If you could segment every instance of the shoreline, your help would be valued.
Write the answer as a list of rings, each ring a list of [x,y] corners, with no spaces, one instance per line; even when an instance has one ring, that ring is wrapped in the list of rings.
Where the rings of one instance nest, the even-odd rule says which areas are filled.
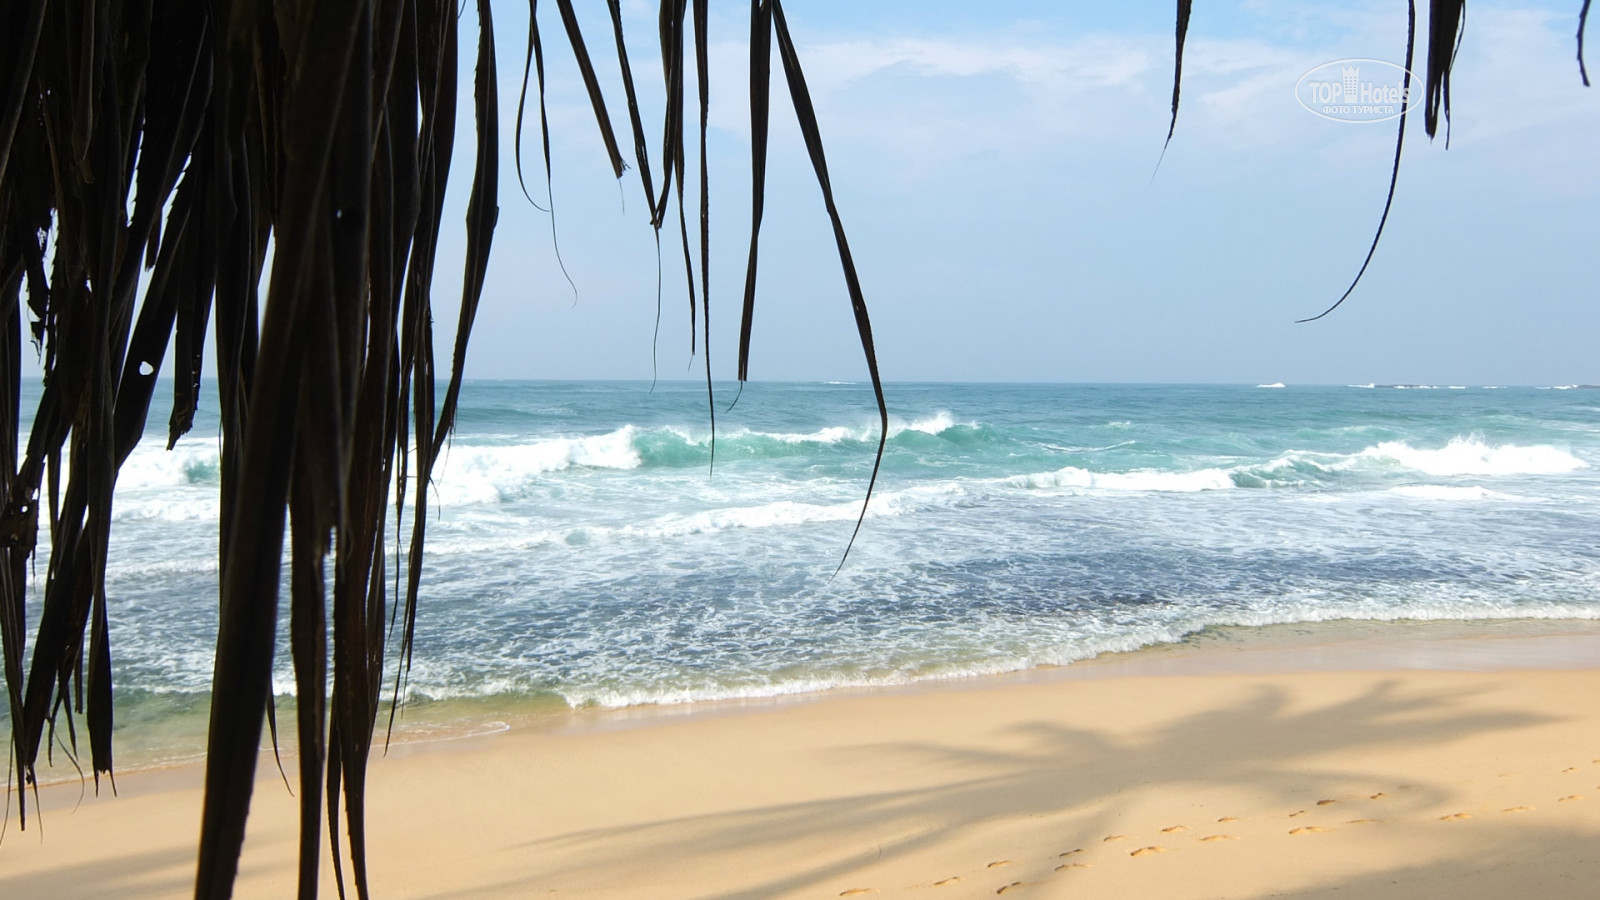
[[[1418,897],[1587,896],[1600,877],[1600,709],[1600,624],[1558,622],[1492,627],[1494,623],[1421,623],[1393,628],[1276,626],[1278,633],[1217,634],[1071,666],[949,681],[646,710],[585,710],[487,735],[401,744],[373,758],[368,797],[374,895],[390,897],[484,897],[536,894],[681,898],[899,896],[1176,897],[1339,896]],[[199,765],[119,774],[119,799],[64,783],[42,787],[44,838],[10,829],[0,849],[0,894],[23,896],[186,897],[198,817]],[[237,896],[282,897],[294,885],[295,807],[267,753],[262,759]],[[334,897],[330,865],[323,859],[323,890]]]
[[[1345,619],[1263,625],[1208,626],[1177,641],[1149,644],[1132,650],[1110,651],[1062,665],[1048,664],[997,672],[951,674],[872,684],[853,684],[764,695],[620,706],[553,706],[545,699],[499,696],[432,700],[400,709],[392,747],[444,743],[518,730],[601,731],[803,705],[841,697],[920,694],[929,691],[981,690],[991,685],[1043,683],[1116,677],[1385,670],[1476,671],[1600,668],[1600,619],[1513,619],[1430,620]],[[119,751],[118,777],[144,772],[204,768],[205,714],[190,746],[175,750],[168,744],[161,758]],[[40,769],[40,786],[79,783],[78,772],[58,754],[56,767]],[[262,761],[275,769],[270,741],[263,727]],[[293,701],[279,707],[280,724],[293,721]],[[381,711],[375,745],[382,748],[386,705]],[[291,739],[278,748],[285,761],[296,756]]]
[[[931,692],[982,690],[998,686],[1129,677],[1168,677],[1337,671],[1479,671],[1600,669],[1600,619],[1377,620],[1373,619],[1336,619],[1327,621],[1207,627],[1176,642],[1155,643],[1127,651],[1109,651],[1064,665],[1047,664],[999,672],[938,676],[893,683],[850,685],[769,695],[615,707],[573,707],[521,716],[509,714],[508,730],[537,729],[564,732],[601,731],[799,706],[845,697],[910,696]]]

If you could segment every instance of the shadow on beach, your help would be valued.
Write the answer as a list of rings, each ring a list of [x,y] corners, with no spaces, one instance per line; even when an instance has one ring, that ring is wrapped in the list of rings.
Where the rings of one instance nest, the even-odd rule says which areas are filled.
[[[1441,747],[1478,736],[1509,733],[1559,721],[1558,717],[1487,704],[1488,687],[1418,689],[1397,679],[1376,679],[1355,696],[1310,708],[1282,686],[1255,685],[1223,704],[1173,717],[1145,731],[1121,735],[1062,725],[1072,710],[1048,711],[996,734],[950,732],[951,741],[841,742],[820,752],[824,768],[877,767],[893,772],[884,781],[915,781],[914,787],[827,795],[828,785],[800,785],[819,799],[735,809],[564,834],[506,848],[527,863],[523,877],[467,886],[446,896],[521,894],[556,884],[583,884],[595,888],[656,884],[669,896],[694,896],[703,900],[838,895],[836,885],[871,872],[897,872],[922,860],[946,863],[926,871],[923,887],[961,867],[960,848],[999,823],[1024,823],[1049,833],[1036,841],[1059,849],[1096,848],[1129,806],[1194,792],[1255,798],[1255,806],[1291,808],[1317,796],[1348,792],[1351,783],[1388,786],[1387,827],[1416,830],[1402,820],[1432,821],[1427,812],[1455,802],[1456,786],[1378,767],[1329,765],[1328,759]],[[1481,886],[1490,873],[1496,883],[1527,884],[1526,870],[1538,866],[1546,877],[1571,872],[1575,890],[1593,888],[1577,871],[1598,871],[1593,833],[1522,819],[1514,823],[1477,822],[1460,858],[1359,875],[1300,892],[1277,891],[1260,896],[1316,896],[1327,890],[1350,896],[1417,896],[1416,880]],[[1031,860],[1008,860],[1000,885],[1066,888],[1057,852]],[[683,892],[674,882],[728,865],[736,859],[739,870],[724,872],[725,890]],[[959,896],[970,896],[980,883],[970,879]],[[1101,865],[1127,864],[1125,852]],[[882,890],[912,886],[902,877]]]

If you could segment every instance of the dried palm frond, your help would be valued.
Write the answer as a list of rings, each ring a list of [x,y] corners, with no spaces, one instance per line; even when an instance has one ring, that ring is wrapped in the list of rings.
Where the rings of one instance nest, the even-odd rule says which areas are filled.
[[[1170,145],[1174,135],[1180,102],[1184,50],[1187,39],[1187,34],[1192,11],[1192,0],[1178,0],[1174,30],[1175,36],[1173,86],[1169,127],[1162,149],[1162,158]],[[1158,169],[1161,162],[1158,158]]]
[[[1424,93],[1424,122],[1427,135],[1435,138],[1441,112],[1445,123],[1447,148],[1449,141],[1451,102],[1451,76],[1465,30],[1465,0],[1431,0],[1428,27],[1428,54]],[[1367,254],[1351,284],[1333,304],[1319,313],[1296,321],[1302,323],[1321,319],[1341,306],[1352,294],[1373,260],[1392,206],[1397,185],[1409,109],[1416,30],[1415,0],[1408,0],[1408,21],[1401,107],[1390,181],[1383,210]],[[1175,128],[1179,106],[1183,52],[1188,30],[1192,0],[1178,0],[1175,30],[1176,44],[1172,115],[1166,140],[1169,145]],[[1579,15],[1577,34],[1577,56],[1582,84],[1589,85],[1584,59],[1584,38],[1590,0],[1583,0]]]
[[[1370,265],[1382,236],[1392,206],[1397,185],[1404,142],[1406,124],[1410,108],[1410,94],[1412,79],[1411,67],[1414,59],[1416,12],[1414,0],[1408,0],[1408,23],[1406,43],[1405,61],[1402,72],[1401,107],[1396,134],[1395,150],[1386,200],[1379,222],[1364,261],[1350,284],[1344,292],[1333,304],[1316,315],[1296,320],[1296,324],[1318,320],[1331,313],[1345,302],[1354,291]],[[1449,71],[1447,66],[1444,71],[1447,79]],[[1429,136],[1434,133],[1430,125]]]
[[[1584,54],[1585,36],[1587,20],[1590,8],[1590,0],[1584,0],[1579,14],[1579,19],[1576,38],[1577,42],[1577,50],[1576,54],[1582,83],[1586,87],[1590,86],[1590,81],[1587,73]]]
[[[357,894],[368,895],[364,808],[366,770],[389,661],[400,679],[411,663],[419,605],[429,480],[453,425],[498,214],[499,133],[494,20],[488,0],[477,2],[474,171],[465,226],[466,260],[449,374],[437,409],[431,290],[455,126],[458,9],[450,0],[57,2],[26,0],[0,8],[7,62],[0,66],[0,470],[0,647],[12,728],[9,753],[25,784],[34,784],[41,741],[63,716],[74,745],[77,715],[86,721],[93,776],[112,774],[112,676],[105,574],[116,474],[143,435],[159,371],[170,346],[175,377],[169,448],[190,428],[199,401],[204,335],[213,318],[221,441],[219,616],[196,896],[227,897],[237,872],[264,717],[270,715],[282,545],[290,544],[290,647],[295,673],[301,831],[299,895],[316,895],[323,815],[327,815],[341,890],[346,852]],[[608,1],[650,225],[659,232],[675,184],[691,306],[709,338],[708,11],[702,1],[663,0],[659,16],[666,94],[662,185],[654,184],[617,0]],[[757,19],[775,26],[791,92],[836,236],[881,415],[887,421],[864,301],[835,205],[794,45],[777,3],[754,2]],[[693,28],[700,119],[699,284],[697,289],[684,201],[685,24]],[[582,76],[613,173],[626,167],[572,2],[556,0],[562,26]],[[45,385],[23,449],[18,447],[24,323],[41,351]],[[51,546],[29,659],[26,578],[46,497]],[[411,520],[403,596],[388,597],[384,538],[393,490],[395,521]],[[550,170],[536,2],[530,2],[530,61],[537,60],[547,178]],[[392,617],[402,625],[395,653],[385,647]],[[258,299],[270,246],[271,271],[264,305]],[[754,251],[744,314],[754,308]],[[140,296],[140,271],[154,268]]]

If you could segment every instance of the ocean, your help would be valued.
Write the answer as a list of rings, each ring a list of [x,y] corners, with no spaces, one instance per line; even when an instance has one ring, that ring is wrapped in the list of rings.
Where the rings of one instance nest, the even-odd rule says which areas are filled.
[[[878,421],[867,384],[762,383],[718,389],[714,458],[703,383],[470,382],[433,495],[415,653],[401,723],[415,734],[496,726],[511,712],[690,703],[1008,672],[1178,641],[1210,628],[1332,621],[1600,619],[1600,391],[1526,387],[889,384],[891,428],[877,489],[853,549],[839,568],[869,481]],[[218,441],[213,399],[191,434],[168,453],[162,402],[119,480],[108,580],[120,758],[140,765],[193,757],[201,751],[216,617]],[[279,692],[292,688],[285,628],[280,629]]]

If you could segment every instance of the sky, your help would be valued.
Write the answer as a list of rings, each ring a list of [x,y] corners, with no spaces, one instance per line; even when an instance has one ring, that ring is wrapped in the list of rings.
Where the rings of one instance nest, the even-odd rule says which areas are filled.
[[[882,375],[888,381],[1549,384],[1600,382],[1600,168],[1600,88],[1583,88],[1574,57],[1578,3],[1473,2],[1454,78],[1451,136],[1430,141],[1412,115],[1393,213],[1364,282],[1341,309],[1319,323],[1294,324],[1335,301],[1359,268],[1384,204],[1396,125],[1328,121],[1298,103],[1295,82],[1310,68],[1347,57],[1403,62],[1406,12],[1403,3],[1241,1],[1195,5],[1176,134],[1157,171],[1168,123],[1173,59],[1172,3],[791,0],[785,7],[814,97],[837,199],[871,311]],[[691,357],[686,293],[677,233],[663,232],[660,335],[656,336],[657,249],[636,172],[613,178],[553,3],[539,8],[548,68],[556,235],[573,290],[558,266],[550,217],[524,200],[509,169],[526,31],[525,4],[496,4],[506,169],[498,230],[466,374],[475,378],[700,379],[703,360]],[[774,76],[772,144],[751,372],[755,380],[859,380],[867,375],[828,221],[781,79]],[[733,378],[750,214],[746,3],[711,2],[711,360],[718,380]],[[464,217],[473,105],[463,97],[451,206],[435,286],[441,359],[449,353],[462,244],[452,224]],[[661,95],[653,3],[627,0],[624,18],[652,145],[659,143]],[[628,130],[603,4],[578,4],[620,135]],[[524,126],[524,175],[536,200],[546,192],[536,116]],[[476,19],[470,8],[462,25],[463,86],[470,91]],[[1591,62],[1600,71],[1600,27]]]

